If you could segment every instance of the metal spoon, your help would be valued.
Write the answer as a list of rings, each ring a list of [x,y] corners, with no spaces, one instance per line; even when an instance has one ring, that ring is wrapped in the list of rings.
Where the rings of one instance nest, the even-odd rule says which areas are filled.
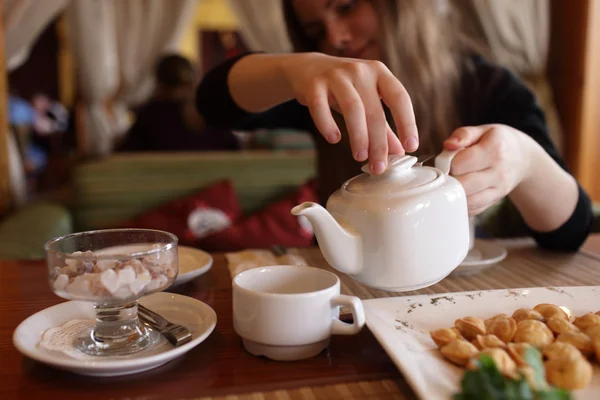
[[[177,347],[189,342],[192,338],[192,334],[189,329],[181,325],[172,323],[161,316],[138,303],[138,316],[142,322],[157,330],[172,344]]]

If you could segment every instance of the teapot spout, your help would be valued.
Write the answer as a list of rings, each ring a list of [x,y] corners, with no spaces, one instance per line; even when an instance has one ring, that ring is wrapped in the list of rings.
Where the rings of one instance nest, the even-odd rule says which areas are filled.
[[[322,253],[327,262],[338,271],[351,275],[361,272],[363,266],[362,253],[362,242],[360,236],[355,232],[350,229],[342,227],[330,213],[325,208],[318,204],[313,202],[305,202],[292,208],[291,213],[297,216],[304,216],[309,220],[312,225]]]

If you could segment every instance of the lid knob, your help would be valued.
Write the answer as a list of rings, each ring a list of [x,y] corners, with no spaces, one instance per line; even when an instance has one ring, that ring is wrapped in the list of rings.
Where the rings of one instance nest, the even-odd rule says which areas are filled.
[[[408,171],[417,162],[418,158],[413,156],[407,155],[389,155],[388,160],[387,167],[384,174],[387,174],[392,172],[396,173],[400,172],[400,173]],[[371,171],[368,164],[362,166],[361,170],[365,173],[372,175]]]

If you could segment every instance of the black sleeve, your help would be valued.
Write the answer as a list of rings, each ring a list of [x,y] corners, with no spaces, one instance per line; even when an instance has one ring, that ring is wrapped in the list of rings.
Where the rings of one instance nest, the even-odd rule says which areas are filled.
[[[233,99],[228,88],[228,75],[234,64],[243,57],[253,53],[247,53],[231,58],[207,72],[196,91],[196,107],[210,125],[226,129],[241,130],[288,128],[307,131],[314,131],[314,124],[307,107],[303,106],[295,100],[288,101],[272,108],[262,113],[249,113],[238,106]]]
[[[497,123],[507,125],[527,134],[537,142],[565,171],[569,172],[564,162],[559,155],[549,136],[544,113],[535,96],[518,77],[506,69],[492,66],[480,60],[477,66],[477,73],[481,88],[485,88],[483,93],[485,100],[479,124]],[[540,247],[562,251],[577,251],[589,235],[594,219],[590,197],[578,183],[579,194],[577,206],[570,218],[559,228],[550,232],[538,232],[529,228],[530,233]]]

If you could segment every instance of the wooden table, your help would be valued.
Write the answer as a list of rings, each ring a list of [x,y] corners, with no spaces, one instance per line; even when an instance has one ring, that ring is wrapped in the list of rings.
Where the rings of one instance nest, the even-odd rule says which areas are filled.
[[[333,338],[329,349],[313,359],[298,362],[282,363],[254,357],[245,352],[232,326],[230,277],[224,254],[216,254],[213,268],[206,275],[173,290],[201,300],[214,308],[218,316],[217,327],[208,339],[183,357],[155,370],[135,375],[115,378],[91,378],[60,371],[25,358],[12,345],[12,334],[17,325],[31,314],[63,301],[51,292],[48,285],[45,264],[41,261],[0,261],[0,400],[25,399],[192,399],[416,399],[413,393],[386,354],[366,328],[357,336],[338,336]],[[450,277],[431,287],[413,293],[389,293],[369,289],[340,274],[343,293],[356,295],[364,299],[399,295],[453,292],[468,290],[547,286],[600,285],[600,235],[589,240],[585,250],[575,254],[560,254],[541,251],[530,245],[510,247],[508,257],[500,264],[476,275],[465,277]],[[293,250],[305,258],[311,266],[331,270],[317,249]]]
[[[582,247],[581,251],[585,254],[592,257],[596,258],[600,260],[600,234],[594,234],[596,235],[591,235]]]

